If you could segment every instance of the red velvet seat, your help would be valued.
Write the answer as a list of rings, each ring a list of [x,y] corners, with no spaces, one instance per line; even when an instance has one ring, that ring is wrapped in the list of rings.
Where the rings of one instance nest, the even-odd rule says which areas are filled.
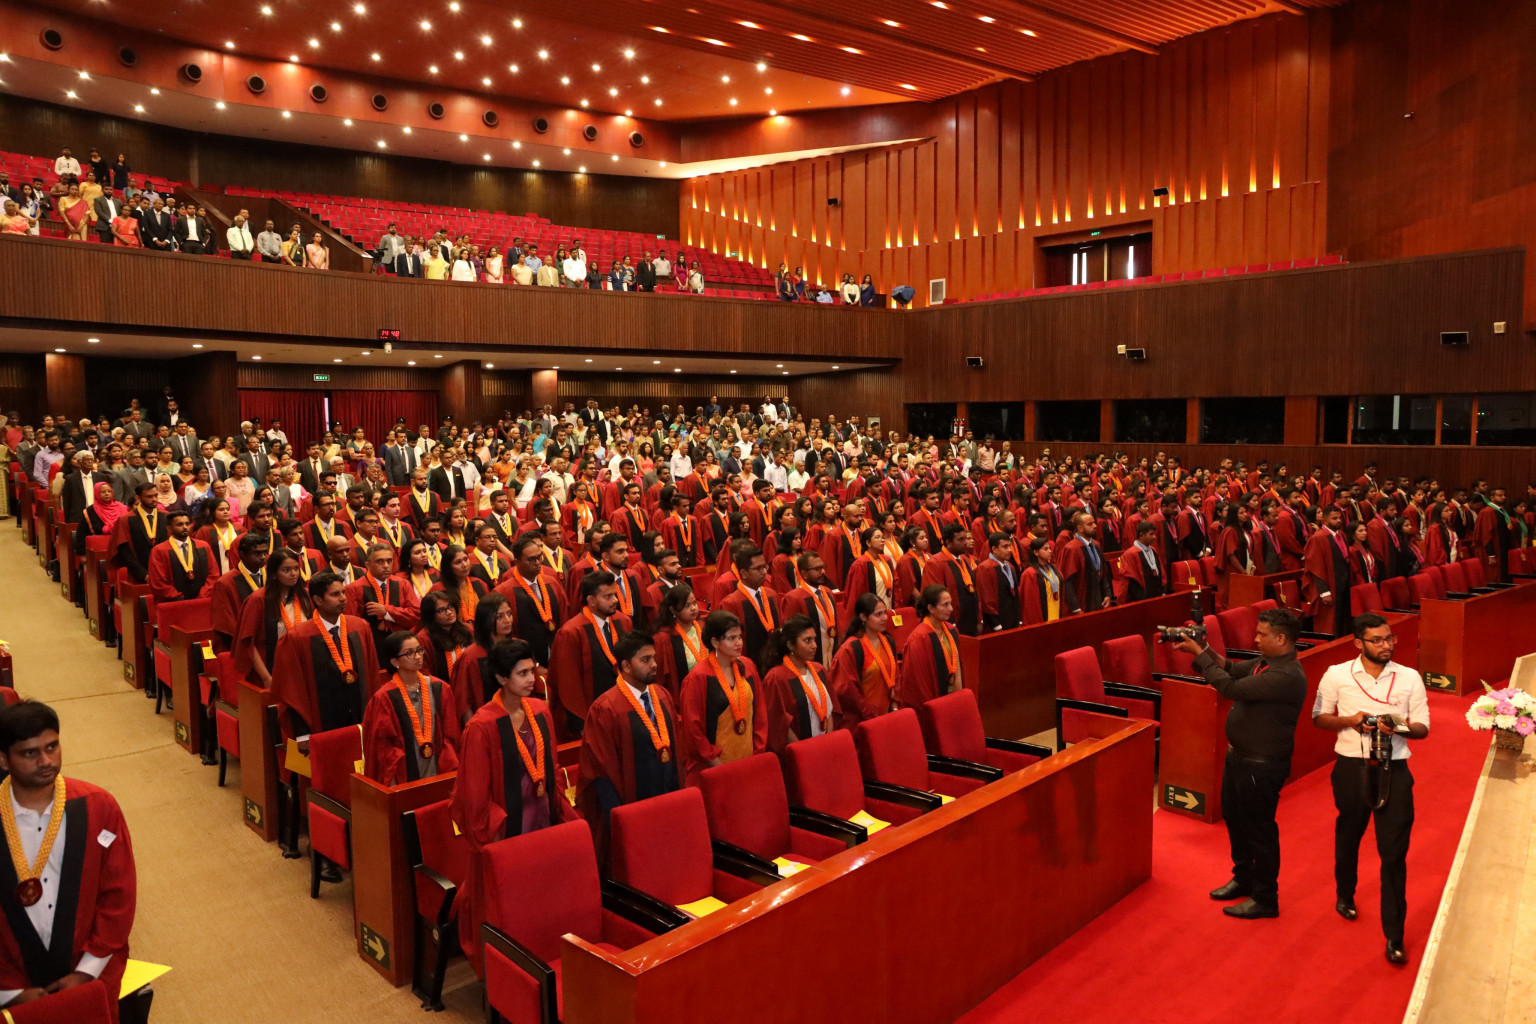
[[[1048,748],[1038,745],[986,736],[975,691],[963,688],[926,702],[917,709],[923,737],[928,753],[946,758],[988,765],[1006,773],[1018,771],[1052,754]]]
[[[406,859],[413,869],[415,900],[415,951],[412,980],[413,994],[423,1000],[423,1009],[442,1010],[441,994],[448,960],[459,951],[457,925],[458,897],[466,877],[470,851],[467,839],[457,833],[451,818],[450,801],[443,800],[406,812],[403,816],[403,837]]]
[[[217,784],[221,787],[225,784],[228,758],[239,760],[241,755],[239,724],[239,710],[240,692],[239,681],[233,678],[233,655],[227,652],[216,656],[212,663],[205,660],[199,683],[204,706],[210,708],[219,768]]]
[[[1408,578],[1407,582],[1410,590],[1411,600],[1411,605],[1418,608],[1424,601],[1438,599],[1438,594],[1434,585],[1434,577],[1426,572]]]
[[[1057,750],[1087,737],[1085,712],[1159,721],[1161,696],[1156,690],[1105,681],[1094,647],[1081,647],[1056,654],[1055,659]]]
[[[171,662],[170,631],[173,626],[188,632],[211,629],[211,600],[207,598],[196,598],[183,601],[158,603],[155,608],[154,629],[155,638],[152,650],[155,693],[155,710],[157,715],[171,691]]]
[[[1465,597],[1470,595],[1470,587],[1466,576],[1465,563],[1461,562],[1454,562],[1439,566],[1446,590],[1442,596],[1449,597]]]
[[[1485,564],[1478,558],[1465,558],[1455,563],[1461,568],[1467,584],[1467,589],[1472,592],[1490,592],[1494,590],[1508,588],[1509,584],[1488,580]]]
[[[938,806],[941,802],[934,795],[863,780],[852,731],[840,729],[817,737],[790,743],[785,750],[786,779],[791,797],[797,805],[846,822],[864,815],[885,823],[903,822]]]
[[[560,954],[562,936],[571,934],[610,952],[620,952],[688,921],[684,914],[613,881],[600,883],[590,828],[584,821],[573,821],[509,838],[486,846],[480,853],[486,892],[482,933],[487,1001],[493,1013],[511,1024],[558,1024],[563,1015]]]
[[[1380,589],[1376,584],[1368,583],[1362,583],[1352,586],[1350,592],[1350,610],[1352,614],[1357,615],[1369,612],[1379,613],[1383,611]]]
[[[1198,586],[1204,587],[1203,577],[1198,562],[1194,560],[1181,560],[1173,563],[1170,578],[1173,592],[1183,592],[1191,590]]]
[[[1216,559],[1214,555],[1199,558],[1199,565],[1201,573],[1201,578],[1205,587],[1215,587],[1217,582]]]
[[[922,730],[914,708],[905,708],[860,723],[855,736],[862,774],[865,780],[898,785],[915,791],[933,793],[955,798],[1002,777],[1003,770],[981,763],[929,755],[924,745]]]
[[[776,755],[767,752],[704,770],[699,779],[713,849],[762,874],[782,874],[773,862],[780,860],[813,865],[863,840],[862,831],[821,813],[790,807],[783,772]],[[746,875],[729,878],[716,871],[716,880],[737,899],[763,885],[764,880]]]
[[[1154,671],[1145,639],[1139,636],[1127,636],[1107,640],[1100,646],[1105,674],[1114,682],[1161,691],[1161,687],[1157,685],[1162,679],[1183,677],[1187,681],[1204,682],[1203,678],[1190,671],[1183,673]]]
[[[1448,588],[1443,566],[1428,566],[1420,574],[1425,577],[1432,591],[1431,596],[1441,599],[1447,599]]]
[[[361,732],[355,725],[310,735],[310,776],[307,798],[311,859],[311,898],[318,898],[323,862],[329,862],[344,870],[350,870],[350,782],[357,760],[362,757]]]
[[[1301,601],[1299,585],[1296,580],[1283,580],[1274,584],[1277,604],[1300,616],[1305,614]]]
[[[1410,605],[1409,581],[1402,577],[1393,577],[1381,581],[1379,591],[1382,604],[1386,610],[1407,611]]]
[[[903,650],[906,642],[912,632],[921,620],[914,607],[904,607],[892,610],[889,621],[888,631],[897,651]]]

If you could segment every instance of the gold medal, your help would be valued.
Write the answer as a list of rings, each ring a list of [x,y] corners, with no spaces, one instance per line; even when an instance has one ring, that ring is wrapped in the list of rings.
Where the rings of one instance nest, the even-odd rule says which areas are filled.
[[[735,720],[734,727],[736,734],[743,735],[747,732],[747,722],[743,719]]]
[[[432,758],[434,753],[434,748],[430,742],[422,742],[419,747],[420,757],[424,760]]]
[[[669,763],[672,759],[672,753],[670,747],[664,747],[658,751],[660,763]]]
[[[546,796],[547,790],[545,781],[541,779],[536,783],[536,796],[542,798]]]
[[[17,887],[15,893],[17,902],[24,907],[30,907],[39,902],[43,894],[43,887],[41,882],[35,878],[23,880]]]
[[[358,679],[356,672],[352,671],[346,671],[343,676],[344,682],[349,685],[355,684]]]

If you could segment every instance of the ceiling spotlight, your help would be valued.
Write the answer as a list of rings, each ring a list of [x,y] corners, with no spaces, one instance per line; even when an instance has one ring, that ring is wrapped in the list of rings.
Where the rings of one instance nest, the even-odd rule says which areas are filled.
[[[297,63],[299,60],[299,56],[296,54],[291,54],[288,58],[290,62]]]
[[[226,41],[225,45],[227,49],[233,50],[235,47],[235,43],[232,41]]]
[[[759,72],[764,72],[769,68],[765,62],[760,62],[755,66]]]
[[[291,118],[291,112],[287,110],[283,110],[280,115],[285,118]]]
[[[600,64],[595,63],[591,65],[593,71],[599,73],[601,72],[601,68]]]
[[[911,91],[916,91],[916,86],[909,84],[905,83],[901,83],[900,88]]]
[[[732,107],[738,105],[738,101],[735,97],[729,98],[729,103]]]
[[[562,76],[561,81],[561,85],[570,85],[570,80],[568,76]]]
[[[809,43],[814,41],[811,38],[805,35],[797,33],[792,33],[790,37],[800,41]]]
[[[78,71],[78,77],[83,80],[89,80],[90,76],[88,72],[84,70]]]
[[[679,366],[678,368],[674,368],[674,373],[680,373],[683,371],[682,370]]]
[[[847,46],[841,46],[840,49],[846,52],[856,55],[862,55],[863,51],[853,47]]]
[[[735,369],[731,369],[729,372],[732,374],[736,374],[738,371]]]
[[[362,350],[359,354],[365,357],[370,356],[372,354],[371,350]]]
[[[660,167],[664,168],[668,165],[665,161],[661,161],[659,165]]]
[[[271,16],[273,13],[273,9],[268,5],[263,5],[261,8],[261,13],[265,16]]]
[[[633,112],[632,109],[627,108],[624,113],[626,117],[632,116]]]
[[[586,98],[579,101],[581,107],[586,108],[589,106],[589,102]]]
[[[465,59],[463,51],[455,51],[454,56],[455,60],[461,61]]]
[[[357,3],[353,5],[354,13],[361,16],[366,14],[367,9],[365,5],[361,3]]]
[[[93,344],[97,344],[101,342],[99,338],[92,337],[87,339],[88,343]]]
[[[308,40],[308,45],[312,48],[319,48],[320,44],[319,40],[316,38],[312,38]]]
[[[488,362],[484,364],[486,369],[494,369],[494,364]]]
[[[402,130],[404,134],[412,134],[412,128],[408,125],[402,126]]]
[[[653,360],[653,365],[659,365],[662,361],[658,359],[659,360]]]
[[[515,74],[519,72],[519,66],[516,64],[510,64],[508,67],[508,71]]]
[[[333,358],[333,363],[341,363],[343,359],[339,358]]]
[[[467,142],[469,138],[467,134],[460,134],[459,138],[460,138],[461,142]]]
[[[612,88],[612,86],[609,90],[609,95],[617,97],[618,93],[617,88]]]
[[[381,149],[387,148],[387,144],[385,140],[381,139],[377,141],[377,147]]]
[[[416,361],[412,360],[408,360],[407,363],[408,366],[414,366],[416,365]]]
[[[586,173],[586,167],[583,165],[578,167],[578,173]]]
[[[657,106],[661,106],[663,102],[661,98],[656,98],[653,103]]]
[[[53,350],[57,353],[63,353],[67,351],[65,348],[56,348]]]
[[[532,161],[532,166],[536,168],[540,166],[540,161],[536,159]]]
[[[514,18],[511,23],[515,29],[521,29],[523,24],[520,18]]]
[[[619,159],[618,154],[612,154],[611,159],[616,163]]]
[[[226,104],[222,101],[217,101],[215,104],[216,109],[222,110],[226,108]]]
[[[512,147],[515,149],[521,149],[521,142],[514,140],[512,143]]]
[[[420,23],[420,28],[424,31],[430,31],[432,27],[431,22],[427,20],[422,20]]]
[[[776,364],[776,368],[778,368],[782,369],[784,366],[784,364]]]
[[[263,358],[259,355],[254,355],[251,357],[253,361],[259,361]]]
[[[1031,37],[1037,37],[1037,33],[1035,31],[1028,29],[1021,29],[1022,34]]]
[[[729,83],[731,79],[729,75],[722,75],[721,79],[722,83]]]
[[[789,375],[789,371],[784,371],[783,370],[782,375]]]
[[[433,357],[436,359],[441,359],[444,357],[440,354],[437,354]]]
[[[338,22],[333,21],[330,27],[334,32],[338,32],[342,31],[342,25]]]
[[[768,112],[770,116],[777,116],[777,112],[776,109],[769,108],[771,109]]]
[[[151,95],[160,95],[160,90],[157,88],[151,88],[150,91]]]
[[[841,89],[841,94],[845,96],[850,95],[851,89],[844,85]]]
[[[586,357],[585,362],[589,363],[593,362],[593,358],[587,358]]]
[[[451,0],[448,6],[450,11],[455,13],[459,12],[461,4],[457,0]]]
[[[494,43],[492,37],[488,35],[481,35],[480,40],[484,46],[490,46]]]
[[[492,79],[487,76],[482,78],[482,82],[485,87],[490,87],[492,84]]]
[[[836,370],[840,369],[840,366],[836,365],[832,365],[831,369]]]
[[[882,19],[883,23],[884,24],[890,27],[898,28],[902,27],[900,22],[888,19]]]
[[[429,65],[429,73],[433,74],[437,74],[439,70],[436,65]]]
[[[145,108],[141,105],[136,104],[134,110],[138,113],[145,113]]]
[[[773,91],[772,87],[765,87],[764,93],[768,95],[772,95]]]
[[[992,17],[983,15],[984,16],[978,16],[978,20],[984,23],[991,24],[996,20]]]
[[[640,80],[642,84],[649,84],[649,75],[643,75]]]
[[[568,148],[564,148],[563,150],[563,154],[566,155],[570,155],[572,151]]]
[[[538,58],[542,60],[546,60],[549,58],[549,54],[547,50],[540,49],[537,54]]]
[[[344,126],[351,127],[353,123],[352,119],[348,118],[343,120]]]
[[[490,153],[483,154],[483,159],[486,161],[490,161],[492,158]]]
[[[622,53],[626,59],[634,59],[635,55],[635,51],[632,49],[627,49]]]
[[[381,61],[381,54],[375,52],[371,54],[371,59],[375,62]]]

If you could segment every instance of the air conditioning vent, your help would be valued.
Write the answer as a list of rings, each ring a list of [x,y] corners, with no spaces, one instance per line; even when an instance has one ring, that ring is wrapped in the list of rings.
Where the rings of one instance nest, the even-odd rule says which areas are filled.
[[[387,109],[389,100],[385,94],[380,93],[372,95],[370,103],[376,111],[383,111]]]
[[[265,91],[266,85],[265,80],[259,75],[252,74],[247,78],[246,83],[248,90],[253,94],[261,94]]]

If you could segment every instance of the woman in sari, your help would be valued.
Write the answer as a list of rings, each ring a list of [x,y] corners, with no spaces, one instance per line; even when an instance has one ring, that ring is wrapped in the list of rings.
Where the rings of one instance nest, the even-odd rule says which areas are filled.
[[[71,184],[67,193],[58,201],[58,209],[67,229],[69,238],[79,241],[86,241],[91,222],[91,204],[81,194],[80,185]]]
[[[95,171],[87,171],[83,180],[79,186],[79,195],[89,204],[93,204],[95,199],[103,195],[103,189],[94,172]]]
[[[15,200],[7,199],[4,203],[4,212],[0,219],[0,232],[16,234],[28,234],[38,225],[35,216],[29,216],[22,213],[19,205]]]
[[[503,283],[503,272],[504,260],[497,245],[492,245],[484,264],[484,278],[486,283],[499,284]]]
[[[253,499],[256,483],[249,475],[249,465],[243,461],[236,461],[231,468],[231,476],[226,482],[226,496],[235,506],[237,515],[242,515]]]
[[[305,247],[306,262],[312,269],[329,270],[329,249],[324,245],[321,232],[313,232],[311,243]]]
[[[204,505],[214,497],[212,484],[206,465],[192,472],[191,478],[181,486],[181,496],[184,503],[196,519]],[[183,464],[190,463],[189,459],[183,460]]]
[[[130,214],[128,206],[125,204],[119,207],[118,215],[110,221],[110,227],[113,238],[113,244],[120,247],[141,248],[142,244],[139,232],[140,220]]]
[[[299,225],[295,224],[291,229],[289,237],[281,244],[282,262],[287,265],[297,267],[305,267],[305,247],[302,241],[301,231]]]

